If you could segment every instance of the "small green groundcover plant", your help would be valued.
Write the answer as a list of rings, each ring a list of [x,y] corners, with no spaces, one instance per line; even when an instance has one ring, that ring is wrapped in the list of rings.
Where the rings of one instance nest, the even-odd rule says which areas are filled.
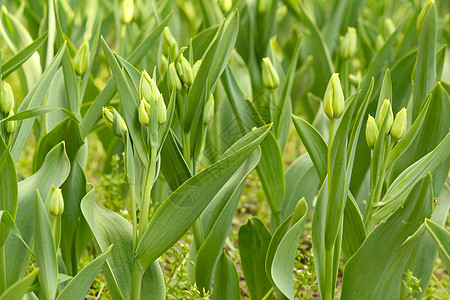
[[[48,0],[42,1],[3,1],[0,22],[0,299],[243,299],[437,299],[449,296],[450,234],[448,229],[450,149],[450,60],[447,45],[450,41],[450,6],[448,1],[252,0],[147,0]]]

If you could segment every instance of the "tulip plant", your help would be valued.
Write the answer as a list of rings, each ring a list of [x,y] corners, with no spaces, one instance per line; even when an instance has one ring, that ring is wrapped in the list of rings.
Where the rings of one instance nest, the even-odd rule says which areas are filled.
[[[441,299],[449,296],[450,244],[449,220],[450,124],[450,58],[446,44],[450,43],[449,2],[441,1],[196,0],[5,1],[0,15],[0,179],[0,300],[13,299],[258,299]]]

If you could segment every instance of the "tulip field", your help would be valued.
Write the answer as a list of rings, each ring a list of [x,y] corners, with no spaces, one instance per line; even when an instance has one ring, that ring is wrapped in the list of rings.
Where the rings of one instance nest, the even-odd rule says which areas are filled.
[[[450,48],[450,0],[2,0],[0,20],[0,300],[66,299],[161,300],[309,299],[378,300],[450,299]]]

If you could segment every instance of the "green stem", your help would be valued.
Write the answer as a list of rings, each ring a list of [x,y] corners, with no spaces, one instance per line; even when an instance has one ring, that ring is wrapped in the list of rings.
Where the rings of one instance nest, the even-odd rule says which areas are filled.
[[[333,254],[332,250],[326,250],[325,280],[325,291],[324,300],[329,300],[333,299],[333,271]]]
[[[4,244],[2,245],[0,245],[0,296],[6,289],[6,268],[5,263]]]
[[[133,253],[135,253],[136,247],[138,242],[137,227],[136,205],[136,199],[135,186],[134,184],[130,184],[131,204],[132,210],[132,214],[133,234]]]
[[[151,155],[149,166],[147,169],[147,171],[144,188],[144,195],[142,201],[142,211],[140,217],[141,225],[139,234],[141,238],[143,235],[148,223],[149,210],[151,201],[151,192],[155,176],[156,164],[156,149],[150,149]]]
[[[328,191],[330,190],[331,180],[330,181],[331,169],[331,151],[334,138],[334,134],[335,120],[333,119],[330,120],[329,140],[328,144],[327,161],[328,182]]]
[[[270,119],[273,123],[274,120],[274,113],[277,108],[278,110],[276,94],[275,89],[272,89],[271,91],[272,101],[270,103],[270,109],[269,113]]]
[[[182,131],[182,141],[183,145],[182,149],[183,155],[187,164],[188,164],[189,168],[191,168],[191,164],[190,149],[190,137],[189,133]]]
[[[134,259],[132,269],[132,277],[131,296],[130,300],[139,300],[140,298],[141,287],[143,272],[140,268],[136,261]]]

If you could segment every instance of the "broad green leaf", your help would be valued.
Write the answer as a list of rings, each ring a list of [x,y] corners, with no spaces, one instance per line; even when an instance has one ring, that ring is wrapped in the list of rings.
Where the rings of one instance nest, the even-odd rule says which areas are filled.
[[[289,167],[285,173],[286,183],[286,191],[285,196],[281,204],[281,220],[283,221],[291,214],[292,214],[298,201],[301,197],[305,197],[308,207],[312,207],[313,201],[320,183],[318,175],[308,154],[304,154],[295,160]]]
[[[207,91],[207,96],[213,88],[227,65],[236,40],[239,23],[239,16],[237,12],[234,12],[223,24],[219,34],[202,59],[202,63],[192,86],[187,97],[186,108],[186,113],[183,127],[185,132],[189,132],[193,124],[200,114],[206,100],[208,97],[203,95],[205,95],[206,86],[209,85],[210,91]]]
[[[377,222],[383,219],[397,208],[401,204],[404,199],[406,194],[410,192],[414,185],[424,176],[429,172],[433,172],[441,166],[443,162],[447,161],[450,155],[448,152],[450,145],[450,133],[448,133],[444,139],[435,149],[408,168],[401,174],[397,178],[388,189],[382,201],[377,203],[379,208],[378,210],[373,213],[372,217],[376,223]]]
[[[102,37],[102,44],[103,50],[108,60],[108,63],[112,73],[121,102],[121,106],[124,110],[124,114],[123,116],[132,139],[138,156],[143,164],[146,165],[148,160],[147,153],[147,149],[142,137],[141,125],[138,119],[138,99],[134,97],[131,88],[128,84],[120,67],[116,58]]]
[[[435,242],[441,258],[447,270],[450,270],[450,232],[445,228],[439,225],[428,219],[427,219],[425,223],[428,231],[431,235]]]
[[[239,167],[258,146],[269,132],[270,126],[268,125],[252,131],[242,138],[247,141],[246,145],[233,153],[215,163],[197,174],[185,182],[167,198],[154,214],[139,243],[136,250],[136,258],[141,270],[144,270],[179,239],[183,236],[222,187],[236,171]]]
[[[423,18],[420,30],[419,46],[418,47],[417,58],[414,71],[414,89],[412,107],[412,120],[415,120],[420,111],[420,108],[427,95],[435,85],[436,81],[436,55],[437,33],[437,13],[436,4],[433,2],[428,8]]]
[[[53,111],[58,111],[58,110],[64,113],[74,121],[78,123],[80,123],[80,122],[75,115],[66,109],[57,107],[47,106],[39,106],[26,110],[22,111],[14,115],[7,118],[1,120],[0,123],[3,123],[8,121],[17,120],[22,120],[26,119],[33,118],[40,115],[46,114]]]
[[[24,240],[28,245],[32,244],[34,230],[35,206],[36,188],[43,195],[47,195],[52,185],[57,189],[66,179],[69,173],[70,167],[70,163],[65,151],[64,143],[61,143],[56,146],[48,153],[42,166],[34,175],[20,182],[18,186],[18,206],[17,215],[15,221],[18,229]],[[5,245],[6,249],[5,257],[8,257],[6,264],[6,268],[8,276],[7,281],[7,286],[10,286],[20,279],[28,266],[29,258],[28,249],[23,245],[22,241],[14,236],[9,235]]]
[[[342,299],[397,299],[400,293],[401,277],[412,249],[408,247],[409,252],[403,252],[402,246],[411,234],[412,236],[424,221],[432,212],[432,183],[431,176],[429,173],[419,181],[410,192],[405,200],[404,205],[399,207],[387,220],[376,227],[367,238],[361,247],[346,264],[343,276]],[[387,289],[385,285],[391,281],[391,288]],[[386,237],[389,237],[389,243],[386,243]],[[397,263],[401,263],[401,267],[397,267]],[[401,259],[401,262],[397,262],[396,259]]]
[[[23,278],[16,282],[0,295],[0,300],[22,300],[24,295],[28,292],[28,289],[32,286],[36,279],[39,272],[39,271],[40,270],[36,269],[27,276]]]
[[[114,245],[110,252],[103,270],[113,299],[130,299],[131,287],[133,254],[132,226],[129,222],[119,215],[99,205],[94,198],[94,190],[91,185],[91,189],[82,200],[81,207],[82,212],[88,223],[92,233],[98,253],[104,252],[112,244]],[[163,275],[158,262],[154,262],[145,273],[142,280],[141,295],[144,299],[161,299],[165,299],[165,289]]]
[[[289,219],[288,217],[279,228],[274,234],[270,243],[268,253],[266,260],[266,272],[269,270],[272,279],[278,289],[289,299],[294,299],[294,280],[292,271],[294,267],[294,264],[297,247],[308,212],[308,206],[304,198],[297,203],[295,210]],[[285,223],[289,224],[284,232],[283,228]],[[267,270],[267,264],[271,265]]]
[[[343,235],[342,248],[344,257],[348,260],[359,248],[362,244],[366,238],[366,232],[361,213],[356,202],[352,195],[349,192],[344,211],[343,230]]]
[[[0,184],[0,211],[7,211],[10,215],[13,221],[15,219],[18,203],[18,187],[16,171],[15,166],[9,151],[2,138],[0,136],[0,175],[1,179]],[[4,227],[3,222],[0,226],[0,245],[3,245],[5,241],[8,236],[8,232],[10,229]]]
[[[406,107],[408,103],[411,93],[412,85],[410,76],[404,76],[404,74],[412,74],[417,54],[417,50],[411,50],[406,54],[402,57],[397,60],[390,70],[391,72],[392,84],[394,88],[392,92],[392,100],[391,102],[393,111],[399,111],[402,107]]]
[[[116,93],[115,85],[113,81],[109,80],[104,89],[97,96],[94,100],[93,104],[89,108],[84,116],[83,121],[81,127],[81,131],[83,138],[86,137],[101,115],[101,111],[102,107],[107,105]],[[127,61],[134,65],[141,61],[142,58],[147,54],[150,47],[155,44],[160,35],[170,19],[171,13],[148,35],[142,41],[130,54],[127,58]]]
[[[202,58],[203,55],[206,51],[216,35],[220,27],[218,24],[213,26],[209,27],[192,37],[192,49],[189,47],[184,53],[186,58],[190,57],[192,50],[192,54],[194,62]],[[222,22],[222,18],[220,22]]]
[[[62,48],[61,48],[33,88],[27,95],[21,104],[18,110],[18,113],[41,105],[49,87],[56,73],[60,63],[62,55],[65,50],[65,44]],[[34,118],[30,118],[17,123],[17,128],[12,139],[11,154],[16,163],[25,145],[34,123]]]
[[[266,274],[264,265],[267,251],[271,239],[271,235],[261,220],[257,218],[250,218],[247,223],[240,228],[238,238],[238,242],[244,276],[251,298],[252,299],[261,300],[271,288],[271,284]]]
[[[53,235],[52,228],[49,217],[53,218],[46,209],[39,193],[39,191],[36,191],[35,204],[35,221],[34,244],[36,264],[40,270],[39,275],[39,281],[40,283],[42,296],[46,299],[54,299],[57,291],[57,279],[58,271],[57,258]]]
[[[4,5],[2,9],[1,23],[0,30],[5,42],[14,54],[20,53],[20,50],[33,43],[33,40],[24,25],[13,15],[8,12]],[[26,86],[22,85],[25,89],[26,88],[29,92],[38,80],[42,73],[39,54],[38,53],[34,53],[27,62],[22,65],[26,81]]]
[[[47,38],[49,32],[46,32],[38,38],[19,52],[1,65],[1,72],[2,78],[6,78],[13,72],[23,64],[43,45]]]
[[[201,217],[201,223],[203,227],[203,232],[205,239],[201,245],[195,245],[198,249],[195,264],[195,276],[197,286],[201,289],[210,290],[213,278],[214,270],[219,259],[230,228],[231,223],[237,207],[247,176],[256,166],[260,158],[260,151],[255,151],[249,157],[239,168],[230,179],[217,194],[211,202],[206,208]]]
[[[241,299],[239,285],[239,280],[237,272],[235,267],[232,261],[224,251],[218,261],[216,270],[215,275],[215,281],[213,293],[212,300],[237,300]]]
[[[78,299],[83,300],[86,296],[92,283],[106,260],[110,254],[111,246],[102,253],[86,266],[74,277],[70,281],[57,297],[57,300],[72,299]]]
[[[390,72],[389,68],[388,68],[383,79],[379,96],[377,108],[376,112],[376,116],[378,115],[384,100],[386,99],[393,103],[394,99],[392,97],[392,84],[391,79]]]
[[[224,17],[224,16],[218,2],[205,0],[200,0],[199,3],[203,16],[203,20],[207,26],[212,26],[218,24],[219,24],[223,21]]]
[[[298,134],[309,154],[314,165],[320,180],[322,183],[327,174],[327,157],[328,147],[325,141],[318,131],[311,125],[305,120],[299,117],[292,115],[293,122]]]

